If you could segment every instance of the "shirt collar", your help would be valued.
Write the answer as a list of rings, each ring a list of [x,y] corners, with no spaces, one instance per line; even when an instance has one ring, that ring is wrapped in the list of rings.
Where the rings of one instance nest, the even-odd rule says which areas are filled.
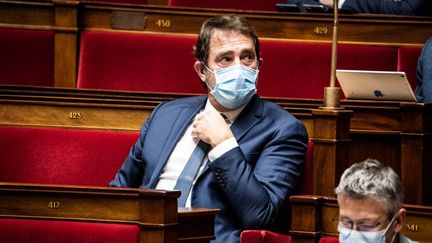
[[[236,109],[225,112],[217,112],[222,113],[227,117],[231,124],[235,122],[235,121],[247,104],[244,105]],[[213,110],[218,111],[213,106],[209,100],[208,98],[204,110]]]

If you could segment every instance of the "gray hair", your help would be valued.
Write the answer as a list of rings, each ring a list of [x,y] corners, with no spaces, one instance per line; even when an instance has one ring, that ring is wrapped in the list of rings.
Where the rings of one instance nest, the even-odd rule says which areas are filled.
[[[390,218],[403,206],[403,193],[401,183],[399,177],[393,169],[385,166],[378,161],[373,159],[368,159],[362,162],[354,164],[345,170],[335,191],[337,196],[341,195],[346,197],[358,199],[371,198],[382,201],[387,207],[387,212]]]

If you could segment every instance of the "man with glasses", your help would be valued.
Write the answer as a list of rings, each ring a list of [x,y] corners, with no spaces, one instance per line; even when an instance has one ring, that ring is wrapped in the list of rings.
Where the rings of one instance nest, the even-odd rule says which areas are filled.
[[[367,160],[353,165],[344,171],[339,184],[335,191],[336,193],[339,206],[339,220],[338,229],[340,242],[368,242],[381,243],[406,243],[413,242],[399,233],[402,229],[402,224],[406,211],[403,207],[403,194],[400,180],[397,174],[390,167],[386,167],[376,160],[368,159]]]

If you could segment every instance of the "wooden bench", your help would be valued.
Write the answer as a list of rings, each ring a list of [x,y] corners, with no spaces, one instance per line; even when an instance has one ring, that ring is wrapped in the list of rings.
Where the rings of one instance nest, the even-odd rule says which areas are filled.
[[[342,101],[343,110],[336,111],[319,109],[322,104],[322,100],[304,99],[284,99],[266,98],[275,102],[301,120],[306,126],[310,137],[314,143],[313,150],[313,194],[331,196],[343,170],[352,163],[364,160],[368,157],[377,158],[385,164],[393,167],[401,177],[404,187],[412,189],[406,191],[406,202],[427,205],[432,203],[430,190],[427,186],[427,179],[431,176],[432,170],[427,162],[430,158],[429,151],[431,144],[432,105],[411,103],[364,101]],[[62,126],[78,129],[95,129],[125,131],[139,131],[141,125],[156,105],[164,101],[187,96],[187,94],[174,94],[84,90],[52,88],[34,88],[15,86],[2,86],[0,90],[0,126],[36,126],[55,127]]]
[[[219,211],[215,209],[199,209],[177,208],[177,198],[181,194],[177,191],[169,191],[138,189],[98,187],[86,187],[38,184],[0,183],[0,200],[2,204],[0,211],[0,239],[10,242],[55,242],[67,240],[71,242],[75,239],[80,242],[129,242],[152,243],[191,242],[208,242],[214,238],[214,215]]]

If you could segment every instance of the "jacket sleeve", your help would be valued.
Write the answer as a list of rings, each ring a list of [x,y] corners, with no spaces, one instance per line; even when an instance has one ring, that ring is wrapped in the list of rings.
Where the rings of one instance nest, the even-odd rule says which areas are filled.
[[[138,187],[142,184],[144,173],[145,161],[143,161],[142,150],[147,131],[152,121],[155,114],[159,108],[162,104],[156,107],[148,119],[143,125],[141,129],[140,136],[135,144],[131,149],[127,157],[118,171],[113,180],[109,182],[108,186],[115,187],[127,187],[134,188]]]
[[[342,6],[343,10],[344,9],[350,10],[356,13],[367,13],[384,14],[407,15],[422,15],[427,4],[425,3],[430,0],[404,0],[400,1],[388,0],[346,0]]]
[[[291,122],[284,124],[273,132],[271,139],[264,142],[259,146],[263,149],[260,154],[254,154],[258,157],[255,163],[248,163],[248,157],[252,155],[244,155],[240,147],[236,147],[209,164],[210,169],[218,181],[224,193],[237,216],[245,227],[265,227],[271,225],[277,217],[279,211],[286,200],[296,189],[300,177],[302,173],[304,158],[308,140],[306,130],[300,121],[292,119]],[[261,139],[255,136],[256,141]]]
[[[428,103],[432,103],[432,38],[429,39],[425,44],[423,48],[422,52],[419,58],[417,66],[417,85],[415,91],[416,97],[419,102]]]

